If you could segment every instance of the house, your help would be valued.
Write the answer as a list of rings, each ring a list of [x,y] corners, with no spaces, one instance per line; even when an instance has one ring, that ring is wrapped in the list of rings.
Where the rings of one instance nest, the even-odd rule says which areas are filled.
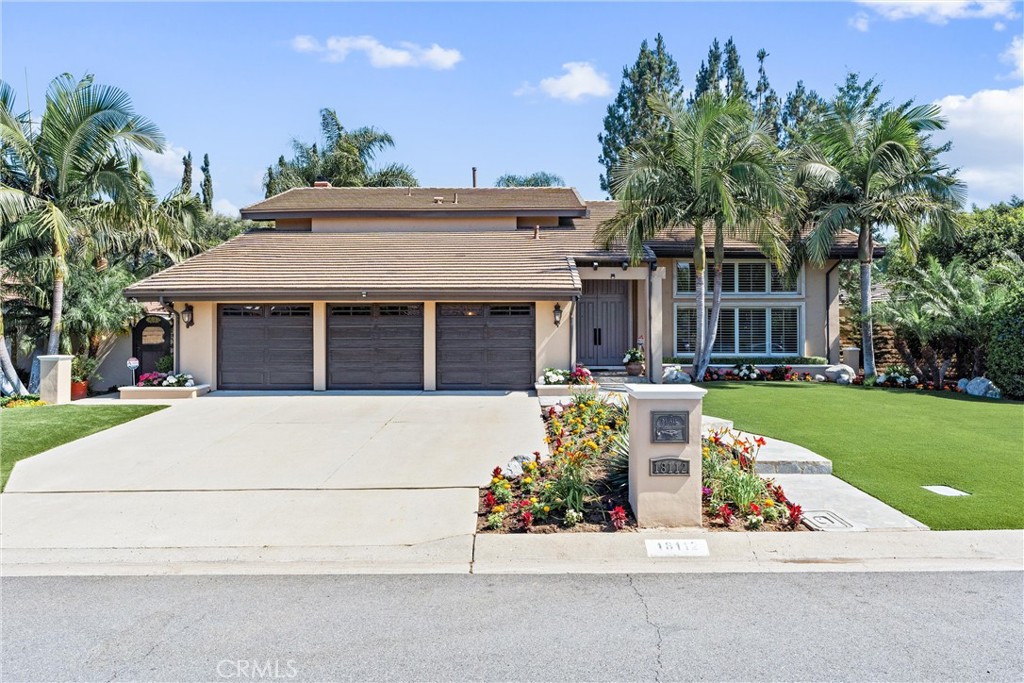
[[[585,202],[572,188],[334,188],[319,182],[315,187],[292,189],[241,210],[243,218],[273,222],[273,229],[249,232],[132,285],[125,293],[139,300],[172,305],[181,322],[176,333],[176,366],[215,388],[252,390],[297,389],[527,389],[546,367],[621,367],[624,351],[638,343],[651,350],[648,372],[655,382],[661,379],[662,358],[692,354],[695,323],[691,233],[681,228],[647,245],[642,263],[632,266],[623,247],[595,245],[595,230],[618,209],[614,201]],[[736,241],[726,243],[725,287],[716,356],[823,356],[839,360],[838,261],[856,255],[856,236],[842,234],[825,266],[804,268],[795,282],[787,282],[753,245]]]

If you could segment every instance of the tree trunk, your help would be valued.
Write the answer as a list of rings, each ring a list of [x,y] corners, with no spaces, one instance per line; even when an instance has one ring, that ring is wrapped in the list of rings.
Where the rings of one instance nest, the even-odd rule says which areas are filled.
[[[873,321],[871,300],[872,262],[873,245],[870,226],[864,223],[861,227],[858,244],[860,267],[861,309],[861,328],[864,375],[868,377],[876,375],[875,360],[873,340]]]
[[[722,285],[723,276],[721,263],[716,261],[714,273],[712,305],[705,337],[701,361],[700,375],[703,376],[711,362],[711,356],[717,333],[721,305]]]
[[[896,349],[912,374],[922,378],[923,373],[907,342],[898,335],[895,341]]]
[[[703,381],[703,375],[699,373],[704,346],[707,318],[705,310],[706,302],[706,286],[705,279],[706,257],[702,224],[698,221],[695,225],[695,234],[693,258],[695,273],[695,295],[696,303],[695,326],[695,340],[693,374],[693,382]]]
[[[10,383],[13,393],[21,395],[29,393],[18,375],[11,359],[9,353],[2,327],[2,319],[0,319],[0,370],[5,381],[4,384]]]
[[[58,271],[55,275],[52,297],[51,320],[47,349],[47,354],[52,355],[59,353],[62,323],[62,313],[64,290],[64,279],[63,272]]]

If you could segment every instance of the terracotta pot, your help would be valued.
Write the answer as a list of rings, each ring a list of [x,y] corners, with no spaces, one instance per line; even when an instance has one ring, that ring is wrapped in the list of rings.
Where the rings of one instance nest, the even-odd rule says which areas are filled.
[[[79,400],[88,396],[89,383],[87,381],[71,382],[71,400]]]
[[[637,362],[630,363],[626,363],[625,367],[627,374],[631,376],[639,376],[643,374],[644,370],[644,364]]]

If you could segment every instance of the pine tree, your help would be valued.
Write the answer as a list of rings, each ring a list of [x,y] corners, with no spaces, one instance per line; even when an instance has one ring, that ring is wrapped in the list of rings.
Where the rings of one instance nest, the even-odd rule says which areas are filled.
[[[719,81],[724,84],[726,97],[737,97],[749,101],[750,95],[745,75],[736,46],[731,36],[725,44],[724,53],[724,61],[722,65]]]
[[[813,90],[807,90],[801,79],[793,90],[787,96],[781,114],[781,122],[780,139],[783,147],[792,147],[801,143],[806,137],[806,127],[825,106],[825,101]]]
[[[755,110],[760,118],[771,123],[775,130],[775,135],[777,142],[781,139],[781,124],[780,120],[781,110],[780,101],[776,91],[770,86],[765,67],[765,61],[769,54],[762,48],[757,52],[758,68],[758,79],[754,93],[754,103]]]
[[[184,194],[190,194],[192,186],[192,179],[193,165],[191,152],[188,152],[187,155],[182,158],[183,170],[182,179],[180,187],[180,192]]]
[[[696,76],[695,87],[689,101],[691,105],[703,94],[713,89],[719,91],[719,82],[722,69],[722,49],[716,37],[710,46],[707,59],[700,67]]]
[[[203,205],[207,212],[213,211],[213,186],[210,168],[209,158],[208,154],[204,154],[203,162],[201,169],[203,175],[203,179],[201,188]]]
[[[624,148],[638,139],[655,135],[665,128],[664,121],[653,113],[648,104],[648,96],[657,93],[663,93],[675,98],[680,93],[680,78],[677,63],[666,50],[662,36],[658,33],[654,50],[650,49],[646,39],[642,42],[637,60],[633,66],[623,68],[621,85],[617,97],[608,107],[604,122],[604,132],[598,136],[602,149],[599,161],[606,171],[600,177],[601,188],[606,191],[610,189],[608,181],[611,170],[619,161],[619,156]]]

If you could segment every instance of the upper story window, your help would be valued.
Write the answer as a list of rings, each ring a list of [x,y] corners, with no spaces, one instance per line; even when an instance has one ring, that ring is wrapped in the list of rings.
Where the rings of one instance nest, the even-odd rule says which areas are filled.
[[[722,263],[722,295],[738,295],[799,294],[799,276],[791,279],[786,277],[774,264],[768,261],[740,260],[733,260]],[[693,294],[696,290],[693,262],[680,260],[676,262],[676,295]],[[714,265],[709,262],[705,276],[706,292],[712,292],[714,281]]]

